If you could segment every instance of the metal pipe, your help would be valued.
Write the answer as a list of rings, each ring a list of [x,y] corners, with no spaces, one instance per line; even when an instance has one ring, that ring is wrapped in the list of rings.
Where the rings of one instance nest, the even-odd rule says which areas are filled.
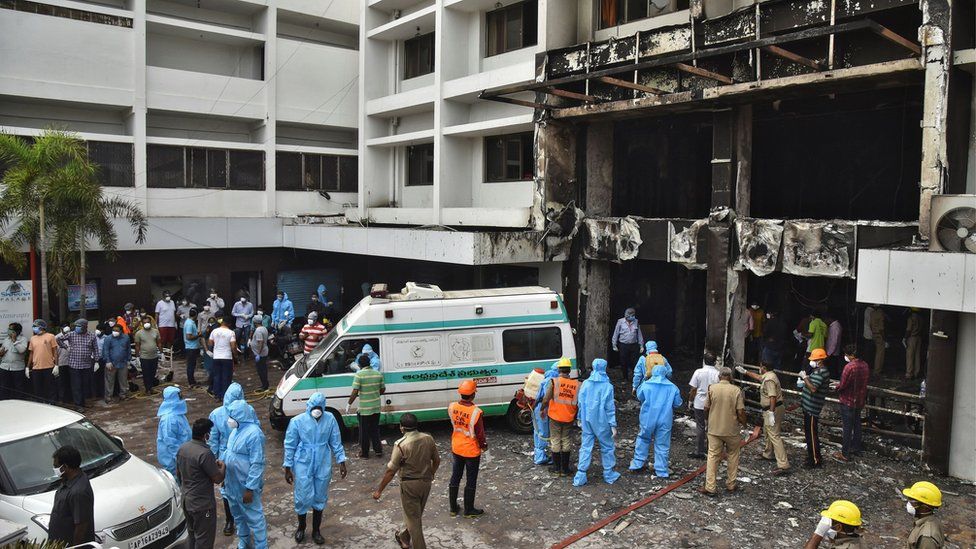
[[[864,409],[875,410],[881,412],[908,417],[924,421],[924,416],[920,414],[912,412],[896,410],[872,405],[865,405]],[[791,389],[781,388],[782,392],[795,395],[802,395],[802,392]],[[760,387],[760,383],[742,380],[739,380],[739,383],[756,387]],[[825,401],[839,404],[839,400],[832,397],[826,397]]]

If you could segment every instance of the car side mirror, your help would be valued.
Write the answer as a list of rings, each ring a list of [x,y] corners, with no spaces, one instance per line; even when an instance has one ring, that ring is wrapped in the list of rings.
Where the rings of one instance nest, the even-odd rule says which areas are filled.
[[[125,446],[124,441],[121,437],[112,435],[111,438],[118,442],[121,447],[124,448]]]

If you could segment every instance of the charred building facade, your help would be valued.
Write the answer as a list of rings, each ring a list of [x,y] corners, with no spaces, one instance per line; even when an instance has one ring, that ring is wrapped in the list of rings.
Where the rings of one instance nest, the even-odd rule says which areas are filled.
[[[955,370],[974,366],[945,356],[929,335],[950,314],[971,318],[976,306],[972,298],[951,312],[901,300],[869,299],[858,286],[858,259],[862,249],[928,248],[933,198],[946,194],[975,194],[973,149],[973,4],[942,0],[857,2],[853,0],[776,0],[729,3],[693,0],[668,23],[540,53],[534,82],[485,90],[481,98],[535,109],[536,195],[532,215],[535,230],[574,243],[563,270],[567,303],[576,313],[582,356],[587,362],[610,351],[610,327],[625,307],[634,305],[663,347],[696,359],[706,349],[728,364],[759,360],[750,349],[750,305],[776,311],[802,334],[808,312],[841,322],[844,343],[862,343],[862,354],[872,363],[876,338],[866,336],[865,306],[873,304],[885,314],[887,358],[882,361],[889,384],[879,378],[871,383],[907,397],[901,408],[912,409],[922,425],[916,435],[930,465],[949,473],[949,453],[971,452],[972,436],[950,437],[944,428],[973,414],[972,390],[953,401]],[[907,356],[901,344],[910,305],[923,307],[927,395],[916,398],[921,380],[901,382]],[[606,27],[636,3],[604,0],[581,3],[577,17],[594,17]],[[976,335],[960,333],[957,344],[971,350]],[[973,272],[967,272],[955,283],[974,291]],[[970,464],[951,473],[971,478],[976,475]],[[963,265],[976,264],[961,241]]]

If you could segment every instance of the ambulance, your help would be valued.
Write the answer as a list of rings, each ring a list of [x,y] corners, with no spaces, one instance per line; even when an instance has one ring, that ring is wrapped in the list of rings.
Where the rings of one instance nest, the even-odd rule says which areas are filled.
[[[299,359],[282,377],[270,404],[270,422],[277,430],[285,429],[290,418],[306,411],[306,402],[315,391],[327,396],[327,406],[346,434],[348,428],[357,426],[356,403],[346,412],[356,368],[356,358],[368,344],[378,356],[387,391],[381,397],[381,424],[396,424],[403,413],[412,412],[422,421],[447,420],[447,406],[458,398],[457,387],[463,379],[474,379],[478,385],[476,402],[486,416],[507,416],[509,425],[518,432],[531,432],[531,416],[516,405],[514,395],[534,368],[547,369],[563,356],[576,363],[574,336],[561,295],[544,286],[454,291],[443,291],[435,285],[409,282],[400,293],[389,293],[384,285],[374,285],[369,295],[361,300],[310,353]]]

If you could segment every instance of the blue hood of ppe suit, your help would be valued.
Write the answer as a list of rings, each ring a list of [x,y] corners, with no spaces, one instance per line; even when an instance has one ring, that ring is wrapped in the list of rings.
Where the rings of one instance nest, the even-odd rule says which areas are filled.
[[[219,458],[226,447],[231,430],[227,425],[228,413],[228,408],[233,402],[237,401],[244,400],[244,394],[241,385],[236,382],[232,382],[224,393],[223,406],[218,407],[211,412],[209,418],[213,423],[208,444],[215,455]]]
[[[325,413],[327,399],[322,393],[316,392],[311,396],[307,402],[306,407],[306,413],[310,414],[313,408],[320,407]]]
[[[170,386],[163,391],[163,401],[160,405],[156,415],[161,417],[167,414],[180,414],[185,415],[187,411],[187,406],[185,401],[180,398],[181,391],[178,387]]]
[[[645,343],[645,353],[658,352],[658,347],[656,341],[652,340],[650,340]]]

